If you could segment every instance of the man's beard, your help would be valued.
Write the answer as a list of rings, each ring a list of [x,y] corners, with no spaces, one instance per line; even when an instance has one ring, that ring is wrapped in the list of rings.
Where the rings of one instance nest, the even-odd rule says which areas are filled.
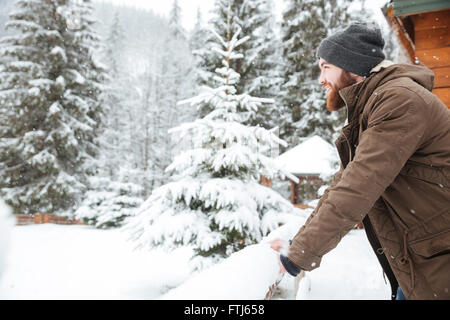
[[[330,88],[329,92],[328,92],[326,108],[330,111],[336,111],[340,109],[346,105],[344,101],[339,94],[339,90],[356,83],[356,79],[352,78],[351,74],[347,71],[343,71],[341,75],[336,84],[326,83]]]

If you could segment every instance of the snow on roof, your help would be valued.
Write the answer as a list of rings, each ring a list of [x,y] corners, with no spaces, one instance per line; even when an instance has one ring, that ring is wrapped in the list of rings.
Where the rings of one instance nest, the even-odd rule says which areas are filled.
[[[293,174],[298,176],[305,175],[309,176],[312,175],[328,175],[334,173],[337,169],[335,165],[338,161],[338,157],[336,149],[329,143],[320,137],[318,136],[313,136],[306,139],[301,143],[295,147],[287,151],[276,158],[277,163],[282,166],[282,168]]]

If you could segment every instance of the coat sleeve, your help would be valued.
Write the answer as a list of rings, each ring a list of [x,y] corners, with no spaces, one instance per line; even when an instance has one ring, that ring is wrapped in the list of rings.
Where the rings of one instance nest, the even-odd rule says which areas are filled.
[[[394,180],[412,154],[418,149],[424,138],[426,123],[426,112],[425,104],[419,96],[406,88],[400,87],[392,87],[379,94],[377,98],[370,108],[367,129],[360,135],[354,158],[343,171],[339,181],[333,186],[329,188],[328,193],[315,214],[295,236],[289,249],[288,257],[290,261],[303,270],[309,271],[319,267],[323,255],[335,248],[343,236],[349,232],[355,225],[361,221],[384,191]]]

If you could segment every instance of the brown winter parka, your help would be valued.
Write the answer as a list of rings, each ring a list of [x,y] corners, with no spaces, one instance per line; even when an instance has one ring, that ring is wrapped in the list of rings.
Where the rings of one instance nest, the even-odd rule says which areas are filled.
[[[450,111],[432,92],[434,74],[422,65],[394,64],[384,68],[375,68],[369,78],[339,91],[348,108],[348,124],[343,127],[340,137],[335,142],[341,161],[341,168],[320,200],[314,211],[292,241],[288,256],[289,260],[303,270],[309,271],[319,267],[323,255],[335,248],[343,236],[349,232],[358,223],[363,221],[366,233],[378,259],[390,281],[394,299],[399,284],[407,299],[450,299]]]

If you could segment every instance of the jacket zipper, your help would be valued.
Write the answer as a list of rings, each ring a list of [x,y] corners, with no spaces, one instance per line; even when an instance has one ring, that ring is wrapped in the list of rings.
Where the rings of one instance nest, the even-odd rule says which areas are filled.
[[[342,132],[343,136],[344,134],[345,140],[346,140],[350,155],[349,160],[350,163],[353,159],[353,156],[351,146],[349,141],[347,137],[343,131]]]
[[[367,214],[362,221],[370,244],[376,255],[383,270],[383,277],[385,273],[388,278],[391,288],[391,298],[392,300],[396,299],[397,289],[399,285],[397,280],[391,268],[384,252],[381,254],[377,254],[377,250],[382,249],[382,247],[370,221],[370,220]],[[348,147],[350,157],[349,162],[353,161],[353,154],[352,150],[351,145],[347,136],[344,132],[344,127],[341,132],[345,139]],[[349,109],[347,103],[345,99],[339,91],[339,94],[344,102],[346,107],[347,115],[347,126],[350,122],[349,117]]]
[[[377,251],[383,248],[382,247],[379,241],[377,236],[374,231],[373,226],[367,214],[363,220],[364,229],[368,238],[369,242],[370,243],[381,266],[389,281],[391,288],[391,299],[395,301],[398,286],[398,282],[391,268],[384,252],[381,253]]]
[[[349,141],[348,138],[344,132],[344,127],[343,129],[342,127],[341,132],[345,139],[346,140],[350,155],[349,160],[349,162],[352,161],[353,158],[351,146]],[[339,90],[339,94],[342,99],[344,102],[346,109],[347,117],[346,115],[347,122],[347,126],[350,122],[349,115],[349,109],[347,103],[345,99],[342,95],[340,91]]]

